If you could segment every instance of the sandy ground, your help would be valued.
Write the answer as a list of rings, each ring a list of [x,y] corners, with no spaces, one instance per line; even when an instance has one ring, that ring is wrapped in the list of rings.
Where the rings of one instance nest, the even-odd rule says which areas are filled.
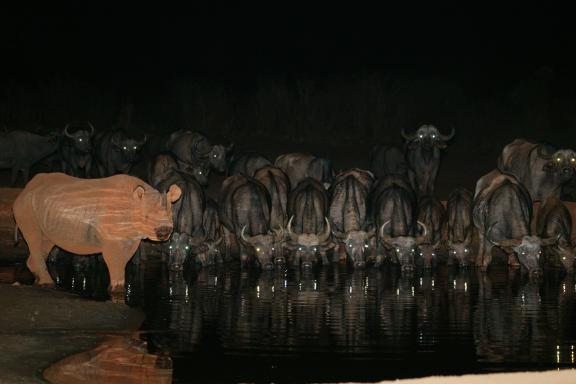
[[[576,383],[576,370],[570,369],[569,370],[534,372],[503,373],[476,375],[450,376],[438,376],[414,379],[410,379],[389,381],[383,381],[378,384],[473,384],[516,384],[572,384]]]

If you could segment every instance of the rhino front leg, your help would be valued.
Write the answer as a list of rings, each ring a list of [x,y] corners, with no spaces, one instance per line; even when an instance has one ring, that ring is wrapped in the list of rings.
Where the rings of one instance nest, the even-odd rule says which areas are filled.
[[[114,301],[114,296],[122,294],[125,292],[125,268],[127,263],[135,253],[141,241],[114,241],[112,242],[107,242],[103,244],[102,254],[105,262],[108,268],[110,279],[110,284],[108,290]]]

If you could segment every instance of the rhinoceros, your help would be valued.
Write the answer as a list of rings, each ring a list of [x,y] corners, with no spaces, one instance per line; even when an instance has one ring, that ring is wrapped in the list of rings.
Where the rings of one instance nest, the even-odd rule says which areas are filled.
[[[16,223],[28,245],[30,254],[26,264],[35,277],[35,284],[52,286],[54,283],[47,269],[45,261],[51,249],[55,246],[79,255],[102,253],[110,275],[109,293],[117,294],[124,292],[125,265],[137,250],[142,239],[147,238],[156,241],[167,240],[172,231],[172,204],[180,198],[182,192],[178,186],[172,185],[166,194],[162,194],[138,178],[126,175],[120,175],[99,179],[85,179],[75,178],[63,173],[42,173],[35,176],[25,187],[14,202],[13,210]]]

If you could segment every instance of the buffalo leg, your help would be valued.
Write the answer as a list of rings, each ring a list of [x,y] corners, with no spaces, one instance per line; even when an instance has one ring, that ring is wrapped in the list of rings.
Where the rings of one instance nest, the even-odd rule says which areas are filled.
[[[321,253],[321,257],[323,265],[325,265],[325,266],[330,264],[330,263],[327,257],[326,252],[327,251],[322,251]]]

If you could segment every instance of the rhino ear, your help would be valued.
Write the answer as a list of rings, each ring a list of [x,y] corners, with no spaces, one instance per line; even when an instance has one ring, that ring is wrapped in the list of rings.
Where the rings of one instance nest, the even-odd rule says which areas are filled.
[[[138,200],[142,200],[142,199],[144,196],[145,190],[143,186],[139,185],[134,189],[133,194],[134,199]]]
[[[171,185],[168,192],[167,191],[167,196],[168,200],[172,203],[176,202],[181,196],[182,192],[179,186],[175,184]]]

